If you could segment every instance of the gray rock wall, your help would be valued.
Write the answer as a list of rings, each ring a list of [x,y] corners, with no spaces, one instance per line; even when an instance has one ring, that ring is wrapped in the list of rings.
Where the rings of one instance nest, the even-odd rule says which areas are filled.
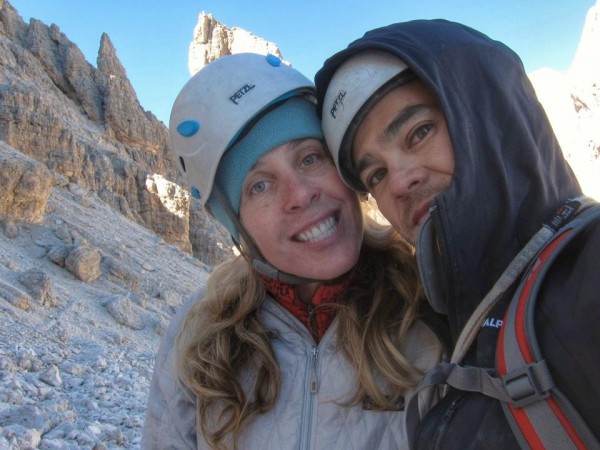
[[[143,109],[107,34],[101,35],[96,68],[86,61],[81,51],[54,25],[48,26],[33,18],[27,25],[8,1],[0,2],[0,140],[22,153],[46,165],[54,174],[94,192],[118,212],[152,230],[167,241],[205,261],[220,261],[217,254],[203,254],[205,248],[216,248],[220,242],[228,249],[231,243],[228,234],[216,224],[206,231],[197,227],[209,220],[202,209],[199,225],[190,222],[189,198],[171,158],[167,128],[150,112]],[[165,195],[158,195],[152,180],[158,175],[171,182],[174,187]],[[170,205],[177,205],[177,211],[170,210]],[[218,253],[227,257],[231,251]],[[198,235],[203,244],[198,245]]]

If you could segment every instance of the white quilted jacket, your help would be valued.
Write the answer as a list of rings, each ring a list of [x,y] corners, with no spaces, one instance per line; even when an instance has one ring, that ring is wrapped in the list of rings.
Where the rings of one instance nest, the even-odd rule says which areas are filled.
[[[356,385],[354,370],[340,352],[336,351],[336,320],[331,326],[317,347],[307,329],[290,313],[268,297],[263,303],[261,314],[264,324],[274,331],[276,338],[271,341],[281,369],[281,388],[279,401],[272,410],[256,419],[246,427],[240,439],[239,448],[264,450],[305,449],[343,450],[356,449],[374,450],[407,448],[403,412],[382,412],[365,410],[361,405],[350,407],[339,406],[336,402],[342,402],[349,397]],[[142,440],[142,449],[209,449],[202,436],[197,434],[195,403],[177,383],[173,369],[173,342],[185,313],[195,301],[200,301],[202,293],[198,293],[176,315],[162,341],[156,360]],[[410,337],[409,355],[422,370],[432,366],[440,359],[441,347],[431,331],[421,323],[417,323]]]

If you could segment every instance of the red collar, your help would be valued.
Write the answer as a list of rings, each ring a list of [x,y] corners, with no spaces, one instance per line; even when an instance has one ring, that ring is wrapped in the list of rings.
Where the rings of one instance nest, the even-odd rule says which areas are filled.
[[[294,286],[286,283],[263,276],[261,277],[267,290],[275,299],[279,303],[289,311],[305,325],[318,343],[333,320],[335,313],[335,306],[340,296],[346,289],[352,277],[349,273],[336,282],[331,284],[322,284],[318,287],[309,303],[303,302],[299,297]]]

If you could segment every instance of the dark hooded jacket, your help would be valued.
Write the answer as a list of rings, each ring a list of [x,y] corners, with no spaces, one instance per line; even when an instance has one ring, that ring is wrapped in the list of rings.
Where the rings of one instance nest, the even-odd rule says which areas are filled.
[[[452,336],[455,340],[471,314],[513,258],[547,219],[570,197],[581,195],[579,184],[564,157],[545,113],[537,98],[518,56],[506,46],[466,26],[442,20],[417,20],[372,30],[326,61],[316,76],[317,93],[320,106],[333,73],[350,56],[365,49],[381,49],[400,57],[436,96],[445,115],[455,155],[455,171],[451,187],[434,200],[429,220],[424,227],[432,232],[437,246],[427,254],[417,241],[417,252],[421,262],[427,261],[421,271],[428,296],[436,308],[447,315]],[[597,321],[600,316],[600,224],[596,221],[564,251],[547,276],[540,295],[536,312],[536,333],[556,383],[581,413],[596,436],[600,438],[600,415],[597,410],[600,400],[600,334]],[[517,443],[510,430],[498,402],[480,395],[453,390],[425,417],[419,431],[418,448],[468,449],[475,448],[517,448]],[[467,358],[466,363],[493,368],[497,335],[507,305],[516,284],[496,306],[482,328]]]

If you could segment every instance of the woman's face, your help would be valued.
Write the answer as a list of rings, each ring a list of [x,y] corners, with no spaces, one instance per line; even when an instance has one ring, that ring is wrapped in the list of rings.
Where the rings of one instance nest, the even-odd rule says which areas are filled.
[[[357,262],[362,241],[363,227],[361,211],[357,195],[343,184],[323,144],[318,140],[310,138],[289,142],[270,151],[257,161],[246,177],[242,189],[240,215],[242,223],[268,262],[280,270],[301,277],[322,280],[334,279],[350,270]]]

